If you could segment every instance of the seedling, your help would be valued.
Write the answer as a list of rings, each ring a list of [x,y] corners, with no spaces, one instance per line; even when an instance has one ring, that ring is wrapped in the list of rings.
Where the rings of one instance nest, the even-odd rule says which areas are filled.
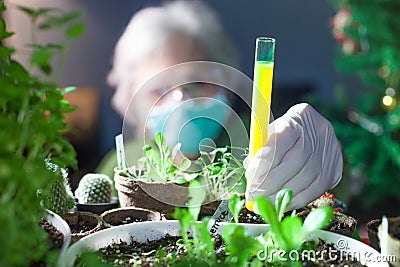
[[[245,169],[241,160],[234,155],[230,150],[240,150],[244,153],[240,153],[244,156],[246,155],[246,150],[241,148],[227,147],[215,148],[204,146],[202,147],[206,150],[212,150],[209,152],[205,151],[201,151],[201,157],[197,160],[196,164],[200,166],[201,170],[199,176],[204,180],[204,184],[208,187],[207,191],[211,200],[215,200],[234,191],[237,186],[245,185],[245,175],[244,177]]]
[[[276,210],[273,206],[266,198],[256,198],[256,202],[260,215],[266,222],[270,224],[270,233],[267,237],[267,243],[270,243],[275,251],[280,249],[287,252],[301,249],[307,237],[316,230],[322,229],[328,225],[333,215],[333,209],[330,207],[320,207],[311,211],[303,222],[294,212],[289,216],[283,218],[283,215],[290,203],[292,196],[292,192],[288,189],[284,189],[283,191],[279,192],[276,198]]]
[[[178,144],[172,149],[168,146],[163,134],[159,132],[155,136],[155,140],[156,148],[150,145],[145,145],[143,149],[145,154],[138,160],[137,165],[129,168],[128,172],[120,173],[123,175],[147,182],[156,182],[167,183],[172,182],[181,184],[189,181],[196,177],[197,173],[192,173],[188,171],[191,165],[191,161],[185,157],[182,160],[179,167],[173,162],[180,148],[180,144]]]

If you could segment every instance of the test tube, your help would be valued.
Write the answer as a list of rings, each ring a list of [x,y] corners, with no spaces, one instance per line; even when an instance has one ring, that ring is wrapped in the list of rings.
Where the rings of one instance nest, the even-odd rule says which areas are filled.
[[[250,131],[249,155],[250,159],[256,154],[258,150],[266,144],[268,139],[268,131],[269,119],[270,119],[272,87],[274,64],[275,42],[275,38],[265,37],[258,37],[256,40],[255,57],[253,83],[252,104]],[[254,202],[246,201],[246,208],[252,212],[254,209]],[[248,184],[250,184],[252,180],[248,180]]]

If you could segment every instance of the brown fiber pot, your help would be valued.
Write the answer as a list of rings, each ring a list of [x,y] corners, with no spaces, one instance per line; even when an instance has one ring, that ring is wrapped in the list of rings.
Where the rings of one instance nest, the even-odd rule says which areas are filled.
[[[357,225],[357,220],[350,216],[339,212],[334,212],[334,216],[326,230],[333,232],[351,237],[352,237]],[[310,212],[310,210],[308,209],[298,213],[297,216],[301,217],[304,220]]]
[[[71,244],[86,236],[101,230],[102,226],[102,222],[99,216],[93,213],[89,212],[83,212],[77,211],[79,212],[66,213],[61,216],[67,223],[71,229]],[[82,227],[84,225],[86,230],[77,232],[75,229]]]
[[[377,250],[380,251],[380,244],[378,234],[378,228],[380,225],[382,221],[381,219],[375,219],[370,221],[369,221],[366,226],[368,234],[368,237],[370,241],[370,245]],[[388,218],[389,232],[389,234],[396,238],[400,240],[400,216],[396,217]]]
[[[136,181],[131,178],[120,175],[119,172],[115,172],[114,178],[115,186],[118,192],[118,195],[121,207],[136,207],[156,211],[162,214],[167,219],[173,219],[172,216],[176,207],[186,207],[186,204],[189,198],[187,184],[163,183],[148,183],[141,181]],[[212,202],[203,206],[201,212],[200,216],[211,216],[218,206],[218,202]]]

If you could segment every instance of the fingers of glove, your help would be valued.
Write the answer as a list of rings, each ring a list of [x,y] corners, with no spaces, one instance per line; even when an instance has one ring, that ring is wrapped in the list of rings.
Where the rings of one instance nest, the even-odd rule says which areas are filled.
[[[269,140],[266,145],[259,150],[252,159],[249,158],[245,164],[246,170],[246,175],[247,179],[252,180],[257,177],[268,174],[269,169],[279,164],[284,156],[292,147],[297,141],[300,136],[299,130],[290,126],[287,120],[282,118],[279,118],[270,125],[269,129],[271,134]]]
[[[272,194],[276,193],[283,188],[283,187],[288,181],[292,179],[302,170],[303,170],[312,155],[312,151],[304,148],[304,140],[298,139],[296,143],[293,148],[289,150],[283,158],[280,164],[275,167],[273,167],[267,172],[263,172],[265,167],[261,164],[255,172],[255,175],[252,181],[248,187],[249,192],[250,191],[262,189],[265,190],[268,194]]]

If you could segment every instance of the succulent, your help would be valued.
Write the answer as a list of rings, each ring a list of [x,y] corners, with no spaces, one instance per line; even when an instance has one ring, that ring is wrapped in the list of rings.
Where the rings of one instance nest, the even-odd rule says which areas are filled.
[[[57,165],[53,163],[48,159],[45,161],[47,169],[51,170],[56,176],[57,174],[57,179],[54,183],[50,185],[49,189],[45,192],[45,196],[44,203],[45,208],[49,209],[56,213],[60,214],[70,211],[74,206],[74,200],[72,192],[70,186],[68,182],[68,172],[63,168],[61,168]]]
[[[90,173],[85,175],[84,175],[80,181],[78,186],[75,192],[75,196],[79,203],[107,203],[111,201],[112,191],[112,180],[106,174],[100,174]]]

